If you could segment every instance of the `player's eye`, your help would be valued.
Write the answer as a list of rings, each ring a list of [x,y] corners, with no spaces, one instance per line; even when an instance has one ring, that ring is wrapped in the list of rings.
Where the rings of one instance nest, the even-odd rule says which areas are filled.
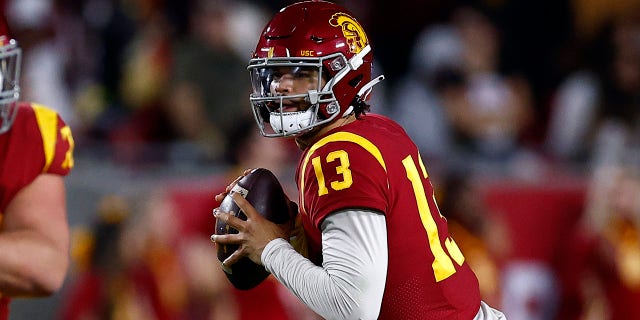
[[[310,78],[312,75],[312,71],[307,68],[297,67],[292,71],[294,78],[300,79],[303,78]]]
[[[308,76],[308,72],[301,70],[296,70],[293,74],[294,78],[299,79],[304,78]]]

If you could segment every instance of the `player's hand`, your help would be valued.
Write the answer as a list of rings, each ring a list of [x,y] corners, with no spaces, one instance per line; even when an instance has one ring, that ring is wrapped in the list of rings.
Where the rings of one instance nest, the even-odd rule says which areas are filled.
[[[225,188],[225,191],[215,196],[215,200],[220,203],[224,198],[232,189],[238,182],[241,179],[245,176],[249,174],[255,168],[251,168],[249,169],[245,169],[242,174],[242,175],[239,176],[234,180]]]
[[[267,244],[271,241],[277,238],[289,239],[292,225],[278,225],[266,219],[243,197],[239,193],[232,192],[231,195],[235,202],[247,217],[246,221],[234,216],[232,213],[221,211],[217,209],[213,211],[216,219],[221,219],[234,229],[238,230],[238,234],[212,235],[211,239],[214,243],[227,245],[232,244],[239,245],[239,248],[222,263],[224,268],[228,268],[243,257],[247,257],[256,263],[262,265],[261,256],[262,252]]]

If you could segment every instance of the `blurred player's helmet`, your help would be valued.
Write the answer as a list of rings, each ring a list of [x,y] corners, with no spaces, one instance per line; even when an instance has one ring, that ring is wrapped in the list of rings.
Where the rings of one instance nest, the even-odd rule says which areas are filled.
[[[9,130],[14,120],[17,113],[17,109],[16,105],[19,98],[19,78],[20,72],[21,50],[15,40],[10,37],[8,25],[4,16],[0,16],[0,134],[4,133]]]
[[[323,1],[305,1],[285,7],[276,14],[263,30],[249,64],[253,91],[250,97],[252,108],[262,134],[269,137],[280,136],[294,136],[308,131],[315,127],[329,123],[353,112],[353,106],[364,103],[367,99],[372,87],[384,77],[371,78],[372,64],[372,54],[368,39],[362,27],[350,12],[338,5]],[[270,90],[276,68],[284,67],[318,70],[318,87],[304,94],[290,95],[274,95]],[[286,112],[283,107],[283,100],[304,98],[310,106],[305,111]],[[322,78],[326,82],[322,86]]]

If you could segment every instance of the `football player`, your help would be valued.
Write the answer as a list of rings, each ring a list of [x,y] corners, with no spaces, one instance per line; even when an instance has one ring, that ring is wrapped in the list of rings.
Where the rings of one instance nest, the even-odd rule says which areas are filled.
[[[21,50],[16,41],[10,37],[6,20],[3,15],[0,19],[0,320],[8,318],[9,302],[12,297],[37,297],[51,295],[62,286],[68,266],[69,233],[66,212],[66,194],[63,177],[69,173],[73,166],[73,140],[71,130],[56,112],[41,105],[19,101],[19,85]]]
[[[325,319],[503,319],[504,315],[481,301],[477,279],[449,232],[446,219],[440,214],[426,167],[415,145],[400,126],[388,118],[368,112],[367,100],[372,87],[384,77],[372,77],[372,48],[362,27],[349,11],[333,3],[322,1],[305,1],[285,7],[270,20],[261,35],[248,67],[253,87],[250,101],[260,132],[266,137],[292,137],[303,152],[296,173],[299,196],[299,219],[304,232],[305,247],[294,247],[285,229],[266,220],[241,196],[234,194],[233,198],[248,217],[247,222],[216,209],[214,214],[238,230],[238,234],[211,236],[214,242],[222,244],[240,244],[240,248],[222,263],[228,266],[245,256],[262,265],[308,306]],[[224,194],[215,197],[220,201]]]

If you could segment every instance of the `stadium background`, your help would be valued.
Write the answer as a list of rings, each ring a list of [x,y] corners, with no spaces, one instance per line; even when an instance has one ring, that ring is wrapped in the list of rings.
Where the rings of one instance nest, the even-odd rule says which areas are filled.
[[[551,292],[543,302],[531,297],[524,309],[545,314],[540,319],[588,318],[585,314],[612,313],[606,290],[588,308],[583,299],[591,282],[570,261],[579,261],[582,230],[596,231],[610,238],[611,207],[621,206],[640,217],[638,200],[612,204],[615,195],[640,193],[638,151],[640,100],[640,1],[570,0],[553,1],[499,0],[472,1],[359,0],[340,1],[359,17],[372,43],[376,61],[375,73],[384,73],[387,78],[372,100],[373,110],[400,120],[420,145],[446,216],[452,221],[454,235],[474,264],[487,300],[498,307],[511,308],[504,296],[506,279],[525,262],[524,273],[535,277],[539,271],[547,286],[532,289],[529,278],[514,292]],[[291,184],[297,149],[256,137],[248,105],[247,60],[261,28],[273,12],[292,1],[158,0],[5,0],[1,2],[23,51],[23,99],[45,104],[59,111],[74,130],[76,167],[67,180],[69,219],[74,231],[73,267],[62,291],[50,298],[14,302],[11,319],[60,319],[69,306],[71,288],[91,266],[88,257],[99,248],[98,226],[122,225],[126,236],[111,238],[127,251],[148,258],[159,252],[137,246],[141,238],[167,237],[165,247],[182,251],[181,236],[206,238],[212,224],[203,208],[210,208],[211,197],[242,167],[257,165],[272,168]],[[640,293],[637,263],[631,262],[631,280],[619,286],[636,298]],[[630,251],[637,249],[639,221],[632,225]],[[455,96],[474,96],[460,115]],[[175,283],[167,283],[156,273],[158,285],[172,287]],[[112,264],[117,258],[97,261]]]

